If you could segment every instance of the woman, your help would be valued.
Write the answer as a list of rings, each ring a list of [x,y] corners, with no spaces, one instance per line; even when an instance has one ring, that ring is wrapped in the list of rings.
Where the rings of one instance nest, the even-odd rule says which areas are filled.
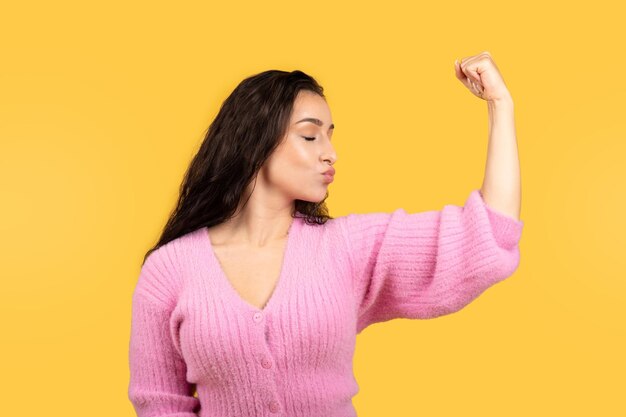
[[[185,175],[178,203],[157,245],[147,253],[132,298],[129,396],[138,416],[214,417],[275,415],[290,416],[356,416],[351,398],[359,391],[351,369],[356,337],[368,325],[397,318],[428,319],[458,311],[494,284],[513,274],[519,263],[519,241],[524,223],[504,208],[515,206],[515,202],[501,203],[515,194],[514,142],[506,117],[509,101],[493,73],[494,67],[482,54],[456,66],[457,77],[477,95],[489,98],[496,143],[490,151],[490,175],[497,175],[498,183],[487,177],[483,189],[471,192],[464,206],[446,205],[442,210],[410,214],[400,208],[390,213],[351,214],[332,219],[324,203],[337,159],[332,140],[334,124],[321,86],[304,72],[267,71],[245,79],[226,99]],[[484,83],[473,81],[466,74],[481,70]],[[500,209],[487,205],[482,191],[487,190]]]

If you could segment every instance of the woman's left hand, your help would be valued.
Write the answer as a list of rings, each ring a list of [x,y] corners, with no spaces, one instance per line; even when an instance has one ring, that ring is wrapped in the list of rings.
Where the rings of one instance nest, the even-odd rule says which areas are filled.
[[[498,101],[504,99],[511,99],[511,96],[498,69],[489,52],[485,51],[477,55],[461,59],[461,62],[455,61],[455,70],[456,76],[472,93],[478,97],[488,101]]]

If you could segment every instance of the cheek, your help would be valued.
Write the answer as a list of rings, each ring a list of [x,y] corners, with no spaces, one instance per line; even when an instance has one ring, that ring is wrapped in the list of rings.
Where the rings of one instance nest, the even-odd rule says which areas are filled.
[[[312,159],[311,151],[304,146],[298,146],[285,147],[278,156],[276,165],[284,170],[282,172],[290,172],[294,175],[301,175],[306,174],[311,171]]]
[[[310,181],[314,181],[315,167],[315,160],[314,149],[310,144],[303,141],[301,143],[296,140],[292,142],[286,143],[275,152],[270,158],[267,171],[269,176],[269,181],[276,184],[280,184],[288,188],[301,187]]]
[[[293,146],[289,147],[285,149],[285,154],[290,161],[294,164],[302,166],[308,166],[311,162],[313,155],[313,147],[302,138],[302,141]]]

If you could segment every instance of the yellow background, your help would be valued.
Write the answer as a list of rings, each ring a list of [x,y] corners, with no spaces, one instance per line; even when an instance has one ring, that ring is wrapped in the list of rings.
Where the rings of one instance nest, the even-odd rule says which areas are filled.
[[[175,201],[183,173],[222,101],[243,78],[267,69],[302,70],[314,76],[326,90],[336,128],[333,140],[339,157],[328,203],[333,217],[353,212],[390,211],[400,206],[413,213],[463,203],[471,190],[481,186],[486,158],[488,125],[486,103],[473,95],[454,77],[454,59],[490,51],[514,99],[522,178],[522,218],[521,263],[515,274],[457,313],[426,321],[400,319],[372,326],[358,336],[354,367],[360,391],[353,400],[359,417],[400,416],[626,416],[625,270],[626,90],[623,13],[619,2],[596,1],[586,4],[568,1],[386,2],[130,2],[8,2],[0,15],[0,159],[1,347],[3,416],[135,416],[127,397],[130,302],[143,254],[154,244]]]

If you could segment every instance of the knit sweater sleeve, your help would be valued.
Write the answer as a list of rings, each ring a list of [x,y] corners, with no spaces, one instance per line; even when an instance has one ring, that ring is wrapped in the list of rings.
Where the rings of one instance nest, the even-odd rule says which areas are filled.
[[[172,260],[163,246],[151,253],[142,267],[132,298],[132,313],[129,349],[130,380],[128,387],[128,395],[138,417],[197,417],[199,408],[199,400],[194,396],[195,386],[186,381],[186,366],[178,346],[173,340],[174,329],[170,324],[170,317],[175,304],[173,278],[176,271]]]
[[[395,318],[428,319],[456,312],[471,302],[489,287],[511,275],[517,269],[520,260],[519,243],[524,222],[497,211],[485,203],[479,189],[472,191],[463,206],[445,205],[442,210],[410,213],[400,208],[391,213],[347,214],[341,220],[351,262],[355,295],[358,312],[357,333],[373,323],[387,321]]]

